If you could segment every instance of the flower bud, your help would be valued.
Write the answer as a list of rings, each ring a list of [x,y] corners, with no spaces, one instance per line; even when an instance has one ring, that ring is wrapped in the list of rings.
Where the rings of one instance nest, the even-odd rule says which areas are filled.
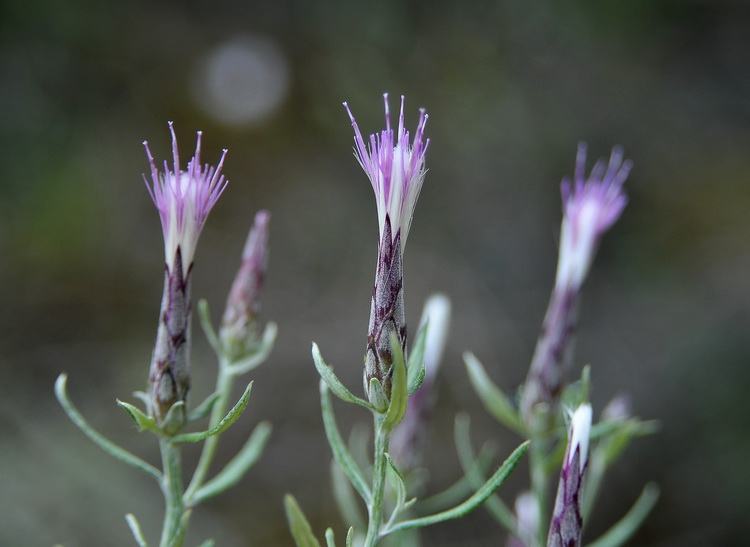
[[[266,211],[259,211],[256,215],[254,224],[248,235],[242,256],[242,261],[228,296],[219,335],[225,352],[233,359],[239,359],[253,349],[259,339],[257,325],[261,307],[261,297],[267,268],[270,213]]]
[[[581,144],[578,151],[574,181],[563,180],[561,187],[564,214],[562,222],[559,255],[555,284],[522,393],[520,409],[525,422],[530,425],[533,421],[534,407],[539,404],[554,405],[563,387],[565,374],[570,365],[573,349],[574,333],[577,322],[577,309],[581,287],[588,273],[602,235],[610,228],[619,217],[627,202],[622,186],[631,168],[631,163],[623,160],[622,150],[618,147],[613,150],[608,166],[601,159],[594,167],[588,179],[585,179],[586,146]]]
[[[548,547],[576,547],[580,545],[583,524],[581,510],[583,477],[588,463],[588,450],[592,418],[592,410],[590,405],[586,403],[579,406],[573,414],[569,432],[569,439],[563,464],[547,543]]]

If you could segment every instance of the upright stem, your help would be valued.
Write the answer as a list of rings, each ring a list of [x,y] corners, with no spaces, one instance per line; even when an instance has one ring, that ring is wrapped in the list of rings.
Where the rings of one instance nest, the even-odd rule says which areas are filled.
[[[231,370],[231,363],[222,355],[219,359],[219,373],[217,378],[216,391],[219,395],[213,406],[210,418],[209,429],[215,427],[226,414],[229,400],[235,377]],[[199,461],[185,495],[186,502],[190,503],[194,494],[202,485],[206,477],[218,446],[219,435],[214,435],[207,438],[204,443]]]
[[[529,448],[531,483],[532,491],[537,504],[539,517],[537,530],[535,536],[535,547],[540,547],[545,544],[547,535],[547,492],[548,488],[546,467],[548,454],[548,444],[546,435],[537,423],[532,425],[529,432],[531,440]]]
[[[377,545],[383,521],[383,508],[387,463],[385,455],[388,450],[390,438],[390,432],[385,431],[382,425],[382,416],[376,414],[375,419],[375,430],[372,485],[372,498],[371,502],[368,506],[368,512],[369,520],[367,532],[364,543],[364,547],[372,547]]]
[[[165,513],[160,543],[160,547],[181,547],[184,538],[186,522],[183,518],[185,507],[183,499],[183,487],[181,475],[181,458],[180,447],[167,438],[161,438],[160,445],[164,471],[163,490],[165,498]]]

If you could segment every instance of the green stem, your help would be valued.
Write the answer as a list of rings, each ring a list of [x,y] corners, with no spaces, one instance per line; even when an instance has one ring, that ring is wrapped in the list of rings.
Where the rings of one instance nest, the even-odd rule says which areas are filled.
[[[224,357],[220,357],[219,370],[216,387],[217,399],[212,408],[208,429],[215,427],[224,417],[227,411],[229,400],[235,377],[231,370],[231,365]],[[199,461],[185,495],[186,502],[190,505],[196,492],[202,485],[207,475],[217,449],[220,435],[213,435],[205,440]]]
[[[364,547],[372,547],[377,545],[380,536],[380,532],[383,522],[383,506],[387,465],[386,455],[389,447],[390,433],[382,426],[383,420],[383,416],[375,415],[375,429],[372,488],[372,499],[368,507],[368,512],[369,520],[367,532],[364,543]]]
[[[186,509],[183,500],[183,487],[181,475],[181,459],[180,446],[174,443],[168,438],[161,438],[160,446],[164,471],[163,491],[165,499],[165,513],[160,543],[160,547],[180,547],[183,541],[187,519],[183,518]]]
[[[535,539],[535,546],[540,547],[546,543],[547,529],[546,515],[547,499],[547,474],[546,470],[547,460],[547,442],[543,435],[531,428],[531,440],[529,448],[531,489],[536,500],[539,513],[539,518],[538,527]]]

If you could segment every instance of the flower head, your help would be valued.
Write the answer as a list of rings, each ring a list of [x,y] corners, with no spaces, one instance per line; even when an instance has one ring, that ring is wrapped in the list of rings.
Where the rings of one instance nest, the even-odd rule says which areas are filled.
[[[404,96],[402,96],[398,125],[395,136],[390,123],[390,115],[388,97],[388,93],[384,94],[386,127],[380,134],[371,134],[367,146],[346,101],[344,104],[352,123],[355,133],[355,156],[370,179],[376,197],[381,240],[385,232],[386,217],[390,218],[393,242],[400,233],[401,239],[401,253],[405,246],[415,205],[421,189],[426,171],[425,166],[425,154],[430,140],[423,141],[425,127],[428,117],[424,109],[420,109],[420,117],[413,140],[409,142],[410,134],[404,127]]]
[[[167,161],[164,162],[164,170],[161,174],[157,168],[152,154],[146,140],[144,143],[151,168],[151,184],[143,177],[150,194],[159,212],[163,231],[165,247],[165,260],[171,272],[175,266],[179,249],[183,277],[186,277],[192,264],[196,245],[206,218],[226,186],[227,182],[221,172],[227,151],[223,150],[218,166],[215,168],[207,164],[200,166],[201,139],[202,133],[198,131],[195,155],[188,163],[186,171],[180,170],[177,142],[172,122],[168,122],[172,137],[173,169],[169,169]]]
[[[622,186],[627,177],[632,166],[631,161],[623,161],[623,151],[619,146],[613,149],[608,166],[603,159],[597,162],[588,178],[585,179],[586,145],[581,143],[578,149],[574,180],[564,179],[561,186],[564,216],[562,225],[560,249],[556,283],[559,287],[568,286],[574,289],[579,289],[587,274],[599,241],[603,233],[609,229],[620,216],[627,202]]]

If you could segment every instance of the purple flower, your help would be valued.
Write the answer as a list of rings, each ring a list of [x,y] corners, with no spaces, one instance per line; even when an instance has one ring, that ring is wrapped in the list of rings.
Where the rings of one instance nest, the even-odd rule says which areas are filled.
[[[183,275],[185,278],[192,263],[198,239],[206,219],[208,215],[226,186],[227,182],[221,172],[227,151],[224,149],[217,168],[206,164],[201,167],[200,158],[202,132],[198,131],[195,155],[188,163],[186,172],[180,169],[177,142],[172,122],[168,122],[172,136],[173,170],[169,169],[167,161],[165,161],[163,174],[158,171],[147,142],[144,143],[151,168],[151,185],[143,176],[150,194],[159,212],[163,231],[165,247],[165,258],[170,271],[174,268],[178,249],[180,250]]]
[[[190,318],[191,314],[190,277],[196,245],[207,216],[227,184],[221,172],[226,149],[222,155],[218,167],[200,166],[201,133],[198,134],[195,157],[190,160],[186,171],[180,170],[177,143],[173,127],[170,121],[174,164],[171,172],[165,160],[163,174],[158,171],[147,142],[144,143],[151,168],[152,185],[145,183],[159,212],[164,236],[166,266],[164,288],[156,340],[149,375],[150,414],[155,417],[168,433],[173,434],[183,425],[185,417],[184,407],[174,407],[178,403],[185,403],[190,385]],[[173,407],[179,410],[167,421]]]
[[[385,231],[386,217],[390,218],[393,242],[400,233],[401,239],[401,253],[405,246],[414,210],[425,176],[425,155],[430,140],[423,141],[425,128],[428,117],[424,109],[420,109],[420,117],[412,143],[409,142],[409,132],[404,129],[404,96],[401,97],[399,120],[396,135],[391,127],[388,94],[384,94],[386,129],[379,134],[370,135],[368,148],[346,101],[344,104],[352,123],[355,133],[355,156],[370,179],[376,197],[381,240]]]
[[[364,388],[370,398],[370,382],[376,378],[384,390],[386,396],[390,398],[393,356],[391,346],[391,335],[395,335],[404,354],[406,353],[406,325],[404,309],[402,257],[414,209],[425,175],[425,154],[429,141],[423,142],[424,130],[428,116],[422,109],[413,142],[409,144],[409,134],[404,128],[404,99],[402,95],[397,136],[391,127],[387,93],[385,96],[386,129],[379,134],[371,135],[367,146],[348,105],[344,103],[355,132],[355,156],[370,179],[377,201],[380,234],[375,283],[373,289],[365,363]]]
[[[622,186],[631,168],[631,162],[623,162],[622,150],[618,147],[613,150],[608,167],[602,159],[595,165],[587,181],[584,177],[586,146],[581,143],[578,150],[574,181],[564,179],[561,186],[564,216],[562,222],[559,255],[555,285],[546,313],[523,390],[520,407],[522,416],[529,426],[534,422],[534,408],[538,403],[551,404],[555,402],[563,386],[564,375],[572,359],[574,336],[580,290],[589,270],[602,235],[619,217],[627,202]]]
[[[578,290],[586,277],[601,237],[614,223],[620,216],[627,202],[627,198],[622,188],[632,166],[630,161],[623,162],[623,151],[619,146],[613,149],[608,165],[602,160],[597,161],[587,181],[585,177],[586,145],[581,143],[578,149],[574,180],[564,179],[561,186],[564,216],[561,231],[560,249],[556,281],[557,287],[571,287]]]
[[[576,547],[580,545],[583,521],[581,514],[582,490],[583,477],[588,463],[588,451],[592,419],[592,410],[590,404],[584,403],[573,413],[569,433],[569,439],[563,464],[547,543],[548,547]]]

